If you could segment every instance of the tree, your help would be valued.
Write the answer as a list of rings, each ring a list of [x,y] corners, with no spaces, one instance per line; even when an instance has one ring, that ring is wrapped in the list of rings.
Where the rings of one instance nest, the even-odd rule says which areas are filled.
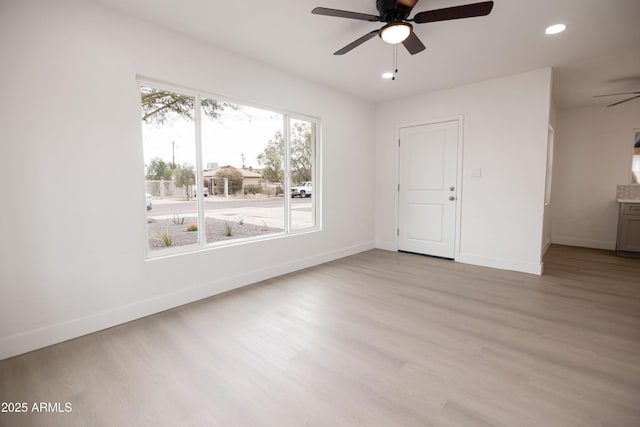
[[[154,122],[158,124],[163,124],[172,114],[189,120],[193,120],[195,99],[192,97],[168,91],[159,90],[146,87],[141,87],[142,120],[146,122]],[[236,105],[221,102],[208,98],[201,99],[201,108],[205,115],[213,119],[218,118],[220,113],[226,108],[238,109]]]
[[[312,132],[311,123],[295,121],[291,129],[290,138],[290,157],[291,179],[294,183],[312,180]],[[262,176],[266,181],[283,183],[284,169],[284,139],[281,131],[277,131],[273,139],[268,142],[263,152],[257,156],[257,160],[263,169]]]
[[[257,156],[257,160],[262,169],[262,176],[266,181],[274,183],[284,183],[284,169],[283,165],[284,153],[284,141],[281,131],[277,131],[273,139],[268,142],[263,153],[261,153]]]
[[[291,130],[290,139],[290,145],[291,157],[290,161],[291,173],[291,178],[293,183],[308,181],[312,181],[312,142],[311,123],[305,122],[294,122],[294,126]]]
[[[147,172],[146,177],[149,180],[172,180],[172,170],[169,164],[168,164],[158,157],[154,157],[150,162],[147,168]]]
[[[243,183],[243,176],[241,172],[237,169],[231,166],[221,167],[216,173],[214,177],[219,179],[219,183],[222,179],[227,178],[228,182],[228,188],[232,194],[242,189]]]
[[[195,183],[195,174],[194,167],[190,165],[185,164],[181,165],[177,165],[173,172],[176,187],[185,187],[185,193],[188,201],[191,195],[191,188]]]

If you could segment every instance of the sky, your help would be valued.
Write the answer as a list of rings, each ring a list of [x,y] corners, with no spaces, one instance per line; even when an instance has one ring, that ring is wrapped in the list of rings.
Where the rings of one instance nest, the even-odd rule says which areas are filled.
[[[243,153],[245,167],[258,168],[257,156],[263,151],[268,141],[274,138],[275,133],[283,128],[283,114],[246,106],[242,106],[237,110],[224,110],[218,119],[214,120],[207,117],[203,120],[202,129],[203,169],[210,163],[216,163],[220,166],[229,165],[236,167],[241,167]],[[172,161],[172,141],[175,148],[175,164],[186,164],[195,165],[196,160],[195,151],[195,123],[181,118],[177,118],[160,125],[153,123],[143,123],[144,160],[147,165],[153,157],[159,157],[168,163]]]

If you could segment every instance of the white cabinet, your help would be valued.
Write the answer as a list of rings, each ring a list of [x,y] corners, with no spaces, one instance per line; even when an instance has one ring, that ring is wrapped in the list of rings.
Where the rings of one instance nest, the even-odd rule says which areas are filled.
[[[617,253],[623,256],[640,257],[640,202],[636,203],[620,203],[620,210],[618,228],[617,248]]]

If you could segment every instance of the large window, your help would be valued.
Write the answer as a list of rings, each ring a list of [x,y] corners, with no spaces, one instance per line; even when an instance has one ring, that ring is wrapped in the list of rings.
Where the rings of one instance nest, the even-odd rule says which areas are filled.
[[[317,229],[318,183],[316,178],[317,122],[310,118],[243,105],[214,97],[146,82],[141,84],[143,143],[145,167],[148,240],[150,256],[200,249],[206,246],[216,246]]]

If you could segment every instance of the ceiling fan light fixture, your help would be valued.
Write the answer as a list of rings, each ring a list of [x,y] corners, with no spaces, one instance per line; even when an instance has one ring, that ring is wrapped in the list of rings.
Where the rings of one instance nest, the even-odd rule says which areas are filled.
[[[566,25],[564,24],[555,24],[550,26],[545,29],[545,33],[548,35],[551,35],[560,33],[566,30]]]
[[[397,44],[402,42],[407,39],[411,33],[412,27],[410,24],[402,22],[392,22],[383,27],[380,31],[380,37],[386,42],[390,44]]]
[[[387,43],[395,45],[402,43],[410,55],[414,55],[423,51],[427,48],[413,31],[413,26],[409,22],[417,24],[472,18],[489,15],[493,9],[494,1],[490,0],[450,7],[420,12],[409,18],[418,0],[376,0],[376,9],[380,15],[375,15],[322,7],[317,7],[312,10],[312,14],[374,22],[383,22],[387,24],[381,28],[373,30],[336,51],[333,55],[344,55],[377,35]]]

